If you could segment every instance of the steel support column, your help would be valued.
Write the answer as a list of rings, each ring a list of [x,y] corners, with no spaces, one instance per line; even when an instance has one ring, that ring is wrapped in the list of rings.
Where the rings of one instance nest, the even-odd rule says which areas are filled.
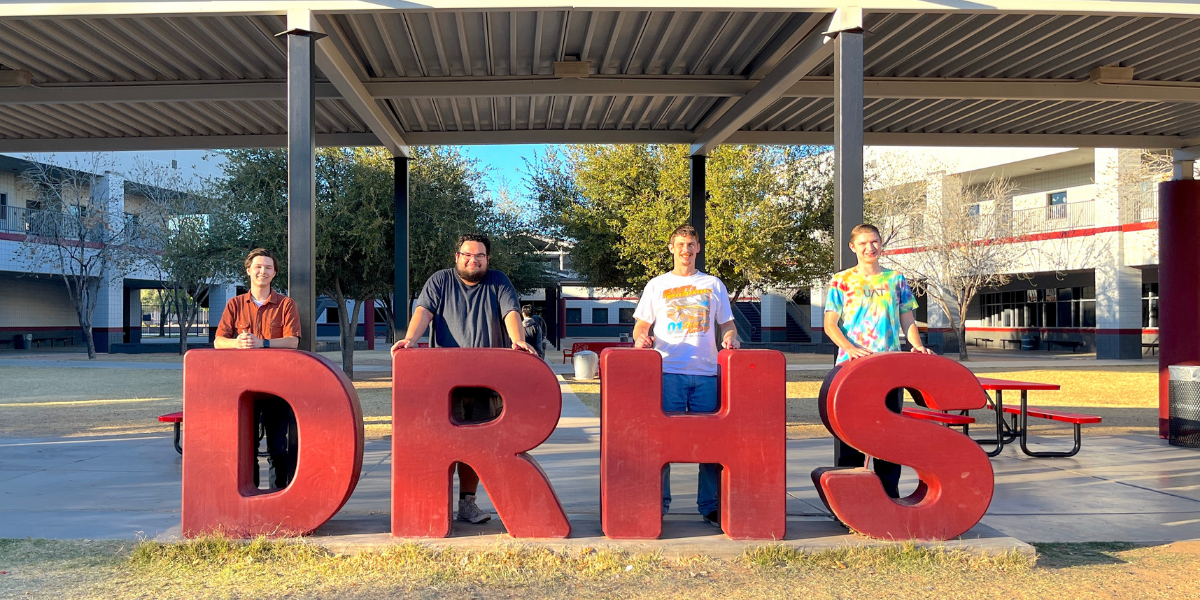
[[[313,351],[316,337],[316,300],[315,285],[316,265],[315,242],[315,156],[314,111],[315,86],[314,69],[314,33],[299,28],[286,31],[288,55],[287,93],[288,125],[288,294],[297,306],[302,334],[299,343],[299,350]]]
[[[837,32],[834,42],[834,146],[835,168],[834,195],[835,208],[834,235],[836,250],[834,257],[834,269],[838,271],[854,266],[856,262],[855,254],[848,247],[850,230],[863,221],[863,116],[864,110],[863,89],[863,36],[861,28]]]
[[[543,317],[546,322],[547,336],[553,346],[557,349],[561,349],[560,345],[559,324],[560,324],[558,307],[561,296],[561,290],[557,281],[545,288],[545,306],[543,312]]]
[[[705,258],[706,252],[704,245],[706,240],[705,233],[707,195],[706,186],[706,156],[693,154],[690,158],[690,215],[689,220],[690,224],[697,232],[699,241],[702,249],[696,258],[696,268],[702,271],[705,267]]]
[[[396,341],[402,339],[406,332],[411,304],[409,286],[410,265],[409,240],[409,157],[393,157],[394,167],[394,282],[393,315]]]
[[[1180,169],[1175,180],[1160,183],[1158,196],[1159,228],[1159,355],[1160,385],[1159,429],[1160,437],[1168,438],[1169,410],[1169,365],[1200,365],[1200,339],[1195,335],[1200,328],[1200,181],[1192,178],[1191,165],[1179,165]]]

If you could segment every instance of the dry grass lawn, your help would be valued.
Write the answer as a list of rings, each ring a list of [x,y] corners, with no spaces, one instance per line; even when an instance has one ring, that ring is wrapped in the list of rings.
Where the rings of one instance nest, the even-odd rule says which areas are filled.
[[[1200,542],[1181,542],[1158,547],[1122,543],[1041,545],[1036,567],[1019,554],[988,557],[899,546],[802,554],[777,546],[761,546],[736,559],[720,560],[699,556],[673,559],[606,548],[561,552],[513,544],[476,551],[441,550],[410,544],[348,556],[332,554],[319,546],[290,542],[236,543],[214,539],[167,545],[151,543],[30,540],[0,540],[0,596],[28,598],[362,598],[389,597],[420,598],[667,598],[939,598],[1200,598]]]
[[[170,432],[170,425],[157,423],[156,416],[179,410],[182,402],[182,373],[174,370],[104,369],[0,366],[0,437],[100,436],[104,435]],[[1060,384],[1061,392],[1031,392],[1031,404],[1101,415],[1105,423],[1084,428],[1090,433],[1127,434],[1154,434],[1157,430],[1157,373],[1154,365],[1126,367],[1034,369],[978,369],[980,375]],[[816,399],[823,376],[813,372],[788,372],[788,436],[795,439],[828,436],[818,417]],[[363,408],[368,439],[384,439],[391,434],[391,378],[382,372],[360,371],[355,384]],[[599,381],[568,381],[573,392],[598,416],[600,404]],[[387,364],[385,350],[355,353],[357,366]],[[179,356],[169,354],[118,356],[119,360],[148,360],[154,362],[179,362]],[[1038,434],[1069,434],[1069,427],[1035,421]],[[978,427],[987,427],[991,420],[988,411],[977,411]],[[62,360],[85,355],[62,353],[52,358]],[[789,359],[808,360],[812,355],[789,355]],[[339,353],[323,353],[336,362]],[[1009,392],[1006,399],[1017,400],[1017,394]],[[103,360],[115,360],[113,355],[101,355]]]
[[[73,368],[67,367],[0,367],[0,437],[19,438],[102,436],[124,434],[169,433],[173,426],[156,421],[159,415],[182,410],[182,371],[172,370]],[[383,376],[354,382],[363,409],[367,439],[379,439],[391,435],[391,377]]]
[[[1157,367],[1153,365],[1127,367],[1038,369],[979,369],[976,374],[987,377],[1059,384],[1063,389],[1055,392],[1030,392],[1030,405],[1100,415],[1105,423],[1085,427],[1086,432],[1096,434],[1139,434],[1158,435]],[[815,373],[789,371],[787,386],[787,425],[789,438],[802,439],[829,435],[820,421],[817,400],[823,376]],[[599,414],[600,394],[598,381],[569,381],[571,389],[594,414]],[[1031,428],[1039,435],[1071,434],[1069,427],[1035,420]],[[995,421],[987,410],[972,413],[978,420],[978,427],[986,427]],[[1019,400],[1019,392],[1010,392],[1005,395],[1006,403]]]

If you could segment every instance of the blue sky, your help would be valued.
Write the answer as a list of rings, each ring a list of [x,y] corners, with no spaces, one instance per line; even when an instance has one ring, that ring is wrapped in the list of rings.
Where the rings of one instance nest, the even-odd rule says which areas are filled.
[[[531,159],[543,153],[548,146],[537,144],[527,145],[499,145],[469,146],[465,147],[468,154],[473,157],[480,160],[480,166],[488,169],[489,188],[491,189],[505,180],[514,191],[523,192],[524,188],[523,182],[525,178],[525,158]]]

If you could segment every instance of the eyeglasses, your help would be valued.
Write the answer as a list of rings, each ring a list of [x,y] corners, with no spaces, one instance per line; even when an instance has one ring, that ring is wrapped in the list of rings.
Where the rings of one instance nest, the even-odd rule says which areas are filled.
[[[477,254],[473,254],[458,252],[456,252],[456,255],[469,259],[473,258],[474,259],[479,262],[482,262],[488,258],[488,254],[483,253]]]

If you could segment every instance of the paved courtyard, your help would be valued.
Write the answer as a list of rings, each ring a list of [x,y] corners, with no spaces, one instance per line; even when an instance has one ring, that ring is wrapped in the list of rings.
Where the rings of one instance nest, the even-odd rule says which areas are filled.
[[[1021,542],[1131,541],[1158,542],[1200,539],[1200,451],[1176,448],[1146,436],[1088,436],[1085,429],[1084,451],[1072,459],[1035,459],[1023,456],[1014,445],[992,461],[996,474],[996,495],[983,522],[957,543],[976,548],[1030,548]],[[101,438],[0,439],[0,537],[117,539],[177,537],[180,516],[181,460],[171,447],[169,435],[138,435]],[[599,530],[599,422],[563,383],[564,408],[558,428],[547,442],[532,453],[546,472],[572,520],[576,544],[604,543]],[[391,452],[387,439],[367,443],[362,477],[351,500],[335,518],[317,533],[317,538],[330,546],[367,547],[388,543]],[[817,496],[808,473],[829,463],[832,453],[828,439],[788,440],[788,542],[816,548],[861,540],[835,524]],[[673,469],[674,504],[664,524],[664,539],[651,544],[670,552],[704,551],[720,555],[739,551],[743,545],[731,542],[701,522],[695,510],[695,469],[684,466]],[[452,544],[479,544],[495,542],[504,529],[497,519],[483,527],[457,526]],[[901,490],[911,490],[917,481],[907,469]],[[1043,438],[1048,444],[1063,445],[1067,437]]]

